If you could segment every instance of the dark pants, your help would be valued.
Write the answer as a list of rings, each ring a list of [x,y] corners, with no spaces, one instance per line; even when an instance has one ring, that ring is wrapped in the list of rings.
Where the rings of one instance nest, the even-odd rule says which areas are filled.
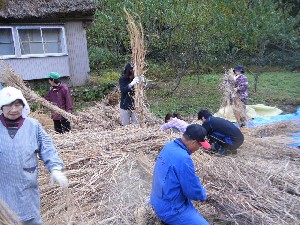
[[[61,133],[69,132],[71,130],[71,126],[70,121],[66,120],[68,119],[65,119],[61,120],[53,120],[54,122],[54,128],[56,132]]]

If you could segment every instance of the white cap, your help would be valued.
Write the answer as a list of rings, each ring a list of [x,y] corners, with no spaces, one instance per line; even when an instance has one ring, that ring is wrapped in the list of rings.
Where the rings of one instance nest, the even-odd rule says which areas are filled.
[[[6,87],[1,90],[0,91],[0,108],[1,110],[2,106],[7,105],[17,100],[18,99],[22,100],[22,101],[24,104],[25,105],[22,112],[22,117],[25,118],[30,113],[30,109],[28,104],[21,91],[13,87]]]

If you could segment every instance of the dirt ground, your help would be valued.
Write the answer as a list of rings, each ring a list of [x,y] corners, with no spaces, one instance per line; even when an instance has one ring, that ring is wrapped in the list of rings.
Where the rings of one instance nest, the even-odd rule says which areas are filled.
[[[105,224],[137,224],[142,225],[161,224],[148,203],[151,187],[152,173],[156,157],[163,146],[168,142],[179,136],[171,131],[163,132],[159,129],[162,121],[155,119],[143,128],[129,126],[125,128],[121,128],[117,108],[109,122],[85,127],[74,125],[72,132],[60,135],[53,132],[53,124],[48,115],[40,114],[31,115],[40,121],[51,136],[66,166],[65,170],[70,182],[69,188],[64,190],[57,186],[49,187],[49,174],[41,168],[39,179],[41,190],[42,215],[46,225],[74,224],[78,225]],[[288,137],[292,133],[300,130],[300,121],[288,121],[288,122],[273,124],[255,128],[243,128],[245,142],[238,150],[238,154],[219,158],[207,154],[201,149],[192,156],[195,165],[196,171],[207,191],[208,198],[207,202],[194,202],[195,206],[207,220],[211,224],[299,224],[300,218],[300,148],[287,146],[293,140]],[[99,118],[104,118],[105,111],[103,106],[94,117]],[[91,109],[85,113],[95,112],[95,107]]]

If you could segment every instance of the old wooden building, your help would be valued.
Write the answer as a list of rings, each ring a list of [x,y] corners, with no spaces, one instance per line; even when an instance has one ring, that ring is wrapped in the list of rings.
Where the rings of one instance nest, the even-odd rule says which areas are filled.
[[[53,71],[57,72],[64,77],[70,77],[71,84],[76,86],[85,84],[89,79],[89,65],[86,35],[86,27],[91,24],[97,6],[93,0],[27,0],[0,0],[0,59],[3,59],[10,64],[17,73],[21,75],[24,80],[29,80],[42,79],[48,74]]]

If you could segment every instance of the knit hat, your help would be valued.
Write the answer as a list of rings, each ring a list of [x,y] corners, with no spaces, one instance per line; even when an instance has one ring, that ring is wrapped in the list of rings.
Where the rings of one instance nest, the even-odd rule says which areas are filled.
[[[236,66],[233,71],[233,72],[237,71],[241,71],[239,72],[244,73],[244,69],[243,66],[239,66],[241,65],[237,66]]]
[[[0,109],[5,105],[7,105],[19,99],[23,102],[24,105],[22,113],[22,117],[25,118],[30,113],[30,109],[28,104],[21,91],[13,87],[6,87],[1,90],[0,91]]]

